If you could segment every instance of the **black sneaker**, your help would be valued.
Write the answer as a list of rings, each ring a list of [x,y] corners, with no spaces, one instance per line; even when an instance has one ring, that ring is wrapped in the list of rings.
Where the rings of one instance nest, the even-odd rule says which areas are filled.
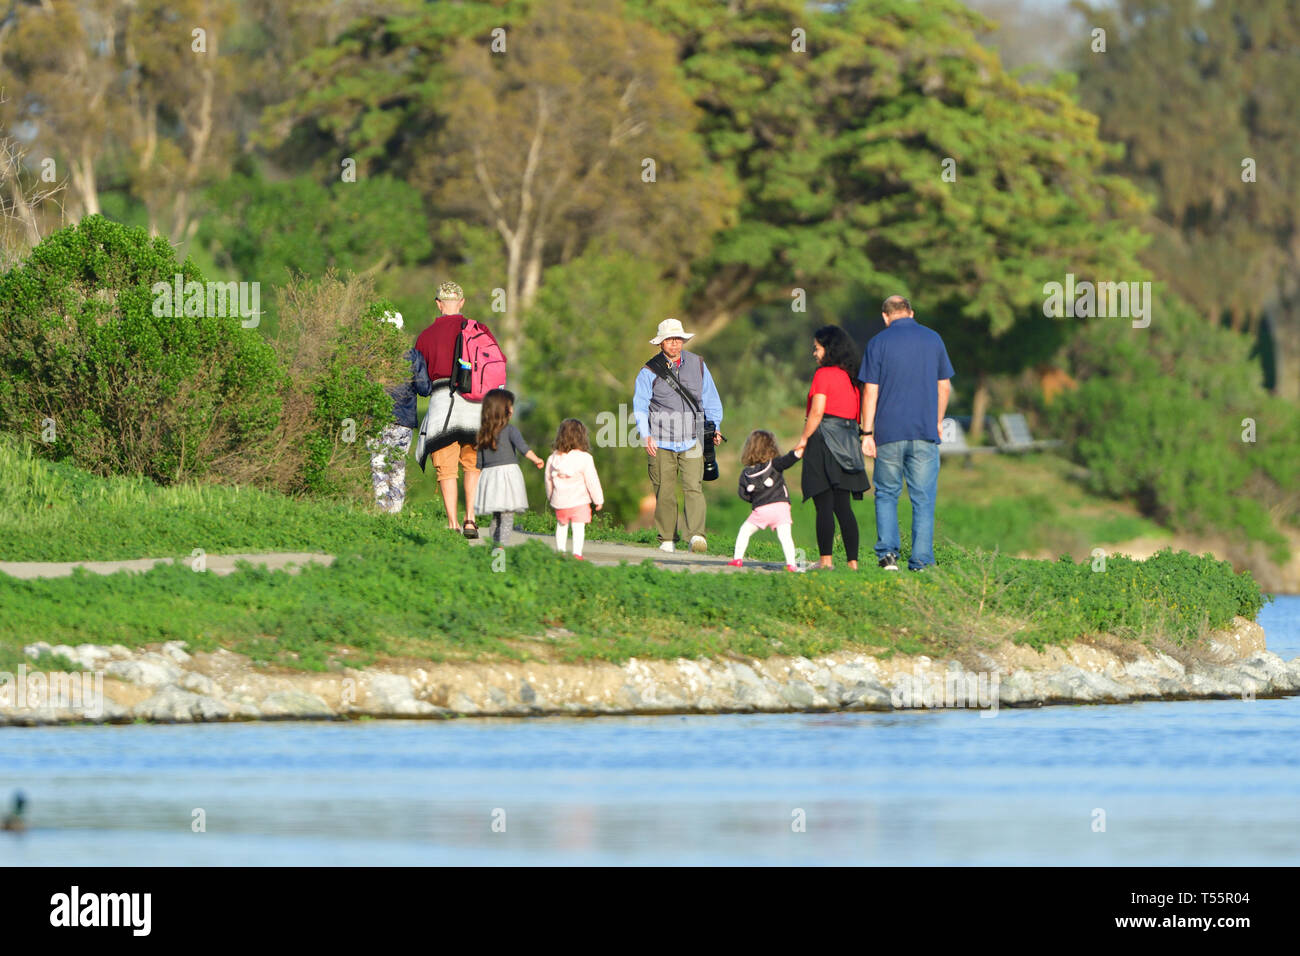
[[[878,567],[884,570],[891,571],[898,571],[897,555],[888,552],[884,557],[880,558],[878,562]]]

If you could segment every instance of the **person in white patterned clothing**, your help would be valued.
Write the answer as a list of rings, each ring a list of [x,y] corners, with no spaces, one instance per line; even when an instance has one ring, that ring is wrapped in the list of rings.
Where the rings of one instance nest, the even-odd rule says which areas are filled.
[[[403,355],[410,364],[412,374],[408,380],[392,385],[386,385],[385,390],[393,400],[393,421],[385,425],[379,435],[367,438],[366,445],[371,454],[371,474],[378,508],[381,512],[397,514],[402,510],[406,493],[405,471],[407,457],[414,429],[418,426],[416,395],[429,396],[431,389],[426,363],[420,352],[412,348]],[[391,323],[400,331],[403,327],[402,314],[395,312],[385,312],[382,320]]]

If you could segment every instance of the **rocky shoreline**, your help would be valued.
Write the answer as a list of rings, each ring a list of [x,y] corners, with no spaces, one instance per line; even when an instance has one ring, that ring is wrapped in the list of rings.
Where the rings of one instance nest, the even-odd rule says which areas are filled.
[[[136,651],[121,646],[33,644],[25,649],[34,662],[55,653],[85,668],[79,672],[46,672],[20,667],[18,673],[0,674],[0,725],[332,719],[760,712],[877,711],[942,707],[978,708],[990,715],[1002,707],[1188,699],[1276,697],[1300,693],[1300,657],[1288,663],[1266,650],[1261,626],[1239,617],[1232,628],[1214,634],[1195,649],[1159,649],[1118,641],[1083,642],[1039,651],[1011,644],[966,651],[953,661],[895,655],[885,660],[856,652],[840,652],[813,659],[781,657],[740,660],[630,660],[621,665],[604,662],[425,662],[319,673],[257,669],[243,656],[227,651],[189,653],[180,641]]]

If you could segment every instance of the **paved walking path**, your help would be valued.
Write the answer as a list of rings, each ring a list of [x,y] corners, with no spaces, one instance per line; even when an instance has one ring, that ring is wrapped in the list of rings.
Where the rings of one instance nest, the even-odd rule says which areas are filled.
[[[677,571],[733,573],[741,569],[727,567],[730,557],[713,554],[699,554],[680,549],[670,554],[647,545],[588,540],[583,544],[584,559],[593,564],[616,565],[622,561],[636,564],[651,558],[657,567]],[[555,543],[553,534],[522,533],[514,531],[508,543],[513,546],[535,539],[554,551]],[[761,570],[783,572],[785,566],[781,561],[765,562],[746,559],[743,570]],[[484,527],[478,540],[471,543],[489,547],[492,543]],[[571,551],[572,537],[568,542]]]
[[[70,576],[75,568],[82,568],[89,572],[107,575],[123,570],[144,571],[152,569],[156,564],[177,561],[191,565],[195,558],[152,558],[110,561],[52,562],[22,562],[0,561],[0,573],[17,578],[49,578]],[[335,560],[333,555],[318,553],[296,553],[281,553],[217,555],[205,555],[203,559],[206,571],[221,575],[229,574],[236,570],[236,563],[243,560],[274,570],[287,568],[293,574],[303,564],[313,562],[329,565]]]
[[[602,541],[586,541],[584,547],[584,559],[596,565],[616,565],[623,561],[639,563],[650,557],[657,567],[676,571],[733,573],[739,570],[727,566],[728,556],[697,554],[682,549],[670,554],[650,546]],[[146,571],[161,563],[179,562],[190,565],[194,558],[145,558],[113,561],[35,562],[0,561],[0,574],[26,579],[63,577],[70,576],[75,568],[106,575],[121,571]],[[237,562],[246,561],[273,570],[284,569],[294,574],[302,564],[314,562],[329,566],[336,559],[332,554],[293,552],[204,556],[205,570],[222,576],[235,571]],[[515,546],[530,540],[538,541],[554,551],[554,535],[513,532],[508,544]],[[782,562],[747,561],[742,570],[785,571]],[[490,540],[485,533],[470,545],[491,546]]]

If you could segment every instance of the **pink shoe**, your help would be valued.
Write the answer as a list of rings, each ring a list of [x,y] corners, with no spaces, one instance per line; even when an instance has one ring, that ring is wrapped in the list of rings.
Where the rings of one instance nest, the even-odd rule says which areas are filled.
[[[734,559],[728,562],[727,566],[734,567],[742,567],[744,562],[740,559]]]
[[[802,573],[801,569],[793,565],[786,565],[785,569],[787,572]]]
[[[582,555],[578,554],[573,555],[573,556],[575,560],[583,561],[585,559]]]

